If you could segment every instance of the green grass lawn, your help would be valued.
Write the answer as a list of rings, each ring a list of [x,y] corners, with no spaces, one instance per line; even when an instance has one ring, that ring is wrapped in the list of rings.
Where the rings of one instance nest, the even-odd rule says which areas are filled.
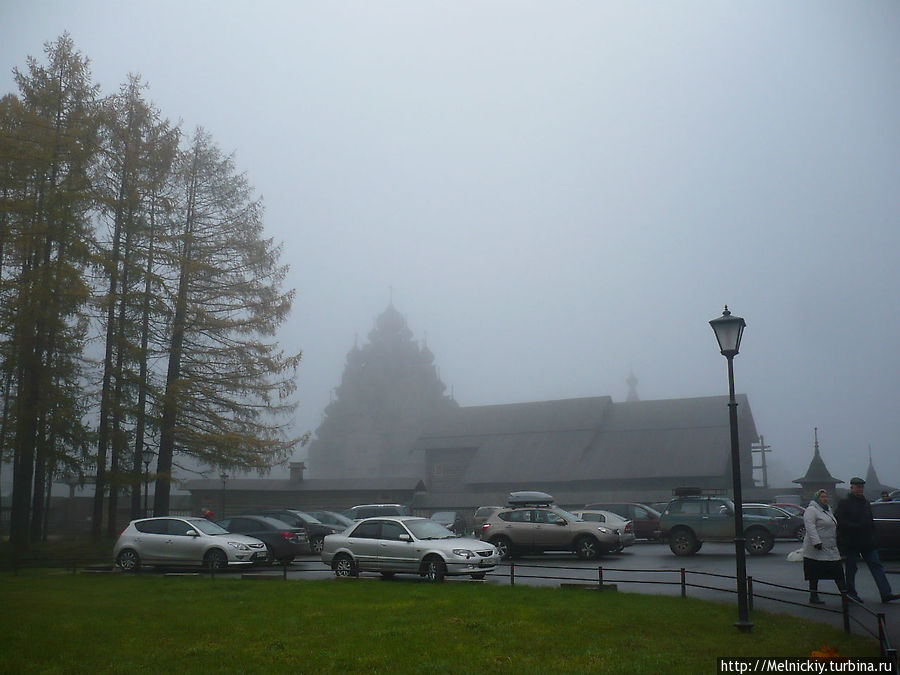
[[[731,624],[736,618],[733,606],[681,598],[549,588],[495,586],[473,583],[425,584],[415,580],[259,581],[194,576],[65,574],[37,571],[0,575],[0,673],[170,673],[258,673],[283,672],[454,673],[715,672],[717,656],[806,656],[826,643],[844,656],[877,656],[877,645],[869,639],[787,616],[753,613],[754,631],[742,635]]]

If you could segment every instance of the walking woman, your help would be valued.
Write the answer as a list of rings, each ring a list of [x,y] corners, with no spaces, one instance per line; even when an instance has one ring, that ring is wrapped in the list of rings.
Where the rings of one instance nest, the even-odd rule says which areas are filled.
[[[808,601],[812,604],[825,604],[818,594],[818,580],[823,579],[831,579],[835,581],[839,590],[843,591],[846,587],[844,573],[836,538],[837,523],[833,513],[829,506],[829,498],[826,490],[819,489],[804,513],[805,534],[802,548],[804,576],[809,583],[810,597]]]

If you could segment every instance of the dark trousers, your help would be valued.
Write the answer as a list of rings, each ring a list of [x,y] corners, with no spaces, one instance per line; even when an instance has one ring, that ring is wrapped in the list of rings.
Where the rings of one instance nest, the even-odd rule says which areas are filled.
[[[869,546],[861,547],[848,546],[845,551],[846,557],[846,570],[848,589],[849,593],[856,594],[855,578],[857,571],[858,558],[861,556],[868,566],[883,601],[893,593],[891,587],[886,577],[883,566],[880,561],[876,549]]]

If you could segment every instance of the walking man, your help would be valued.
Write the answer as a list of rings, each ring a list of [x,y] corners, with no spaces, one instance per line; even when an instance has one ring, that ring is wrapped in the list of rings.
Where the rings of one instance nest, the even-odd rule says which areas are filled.
[[[840,501],[835,511],[839,547],[846,558],[847,596],[858,602],[862,602],[857,593],[855,583],[858,559],[861,555],[867,564],[884,603],[900,599],[900,595],[893,593],[874,545],[874,526],[872,510],[864,494],[865,481],[861,478],[855,477],[850,480],[850,494]]]

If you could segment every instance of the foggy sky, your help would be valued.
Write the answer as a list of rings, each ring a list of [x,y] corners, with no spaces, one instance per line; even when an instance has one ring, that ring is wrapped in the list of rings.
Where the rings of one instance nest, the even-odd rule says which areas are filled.
[[[297,431],[316,430],[355,339],[361,344],[391,297],[418,339],[426,338],[444,380],[462,406],[602,395],[625,400],[629,372],[635,372],[641,399],[727,394],[726,365],[707,322],[728,306],[748,322],[740,355],[734,360],[737,391],[747,394],[759,431],[772,447],[770,480],[783,485],[806,472],[816,427],[827,468],[843,480],[866,471],[869,444],[881,480],[900,486],[900,377],[897,258],[900,245],[900,5],[896,1],[722,2],[181,2],[3,0],[0,4],[0,94],[16,91],[10,71],[68,29],[106,95],[114,92],[132,71],[150,83],[148,98],[188,132],[202,124],[265,198],[267,232],[282,242],[297,300],[280,336],[287,350],[303,349]]]

